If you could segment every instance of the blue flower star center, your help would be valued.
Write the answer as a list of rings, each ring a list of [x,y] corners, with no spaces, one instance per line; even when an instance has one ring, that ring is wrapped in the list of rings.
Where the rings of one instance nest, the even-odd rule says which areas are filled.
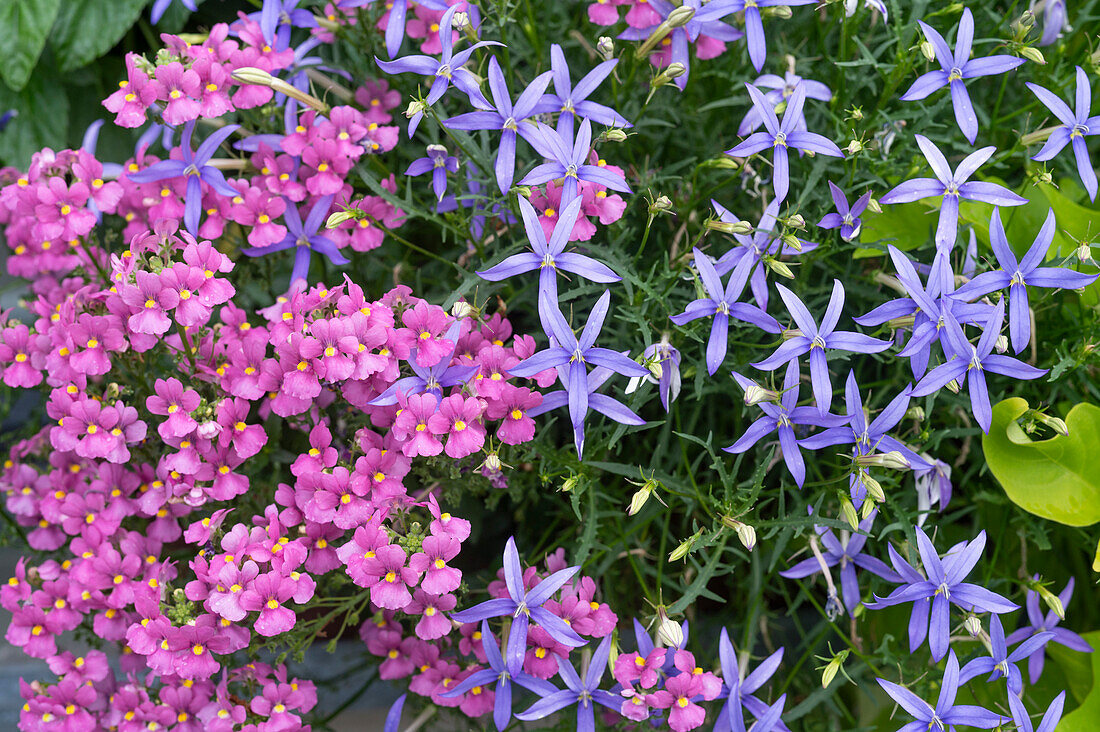
[[[928,729],[930,731],[934,729],[944,732],[944,727],[942,722],[937,715],[934,714],[929,722]]]
[[[429,377],[425,383],[425,390],[429,391],[436,390],[440,390],[441,386],[437,380],[433,377]]]
[[[517,603],[517,606],[513,614],[513,618],[518,618],[521,614],[529,616],[530,613],[525,601],[521,601]]]
[[[949,71],[948,82],[962,80],[962,70],[958,67],[954,67]]]
[[[757,8],[758,6],[757,0],[745,0],[744,4],[744,8]]]
[[[309,247],[309,240],[305,237],[300,237],[295,241],[296,246],[301,247],[306,246],[304,247]]]
[[[443,157],[438,157],[434,159],[433,164],[435,168],[443,168],[446,164],[446,159]]]
[[[517,131],[518,128],[517,123],[514,117],[509,117],[503,122],[502,129],[508,130]]]
[[[560,112],[565,113],[574,113],[575,111],[574,105],[572,99],[568,99],[563,102]]]
[[[565,177],[578,178],[577,171],[577,166],[574,164],[570,164],[565,171]]]
[[[777,425],[780,427],[792,427],[791,422],[786,414],[781,414],[777,421]]]
[[[810,344],[810,348],[811,352],[815,347],[825,350],[826,346],[825,340],[819,335],[813,338]]]
[[[723,314],[728,315],[730,311],[730,307],[728,303],[724,301],[717,304],[716,312]]]
[[[842,217],[842,222],[849,226],[853,226],[853,218],[850,212]]]
[[[1078,136],[1083,137],[1090,133],[1090,129],[1086,124],[1078,124],[1074,125],[1070,132],[1070,138],[1071,140]]]
[[[945,187],[944,196],[959,196],[959,186],[954,182],[949,182]]]
[[[786,133],[780,132],[776,134],[774,141],[774,147],[786,147],[787,145],[786,139],[787,137]]]
[[[183,172],[183,176],[190,176],[194,175],[198,177],[199,173],[197,166],[193,164],[187,166]]]
[[[436,76],[445,78],[450,79],[452,78],[452,70],[449,64],[443,64],[437,69]]]
[[[1010,281],[1009,285],[1026,285],[1023,273],[1017,270],[1013,275]]]
[[[975,369],[979,371],[983,370],[982,363],[976,350],[973,353],[973,354],[969,364],[967,370]]]
[[[570,363],[578,362],[583,364],[585,361],[584,357],[579,347],[573,353],[570,357]]]
[[[950,600],[950,589],[945,580],[936,590],[935,595],[943,595],[945,599]]]
[[[539,268],[544,268],[549,267],[553,269],[556,268],[555,260],[553,254],[548,253],[544,256]]]

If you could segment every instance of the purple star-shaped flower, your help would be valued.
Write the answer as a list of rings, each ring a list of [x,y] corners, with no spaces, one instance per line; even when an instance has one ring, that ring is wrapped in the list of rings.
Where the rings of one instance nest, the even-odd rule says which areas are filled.
[[[753,85],[768,90],[762,93],[774,109],[782,102],[787,101],[799,85],[805,86],[806,98],[829,102],[832,98],[832,92],[825,84],[796,75],[791,71],[787,71],[783,77],[773,74],[763,74],[753,81]],[[752,106],[738,128],[737,134],[743,137],[755,131],[765,121],[757,106]],[[796,122],[796,129],[807,130],[804,114]]]
[[[903,182],[879,199],[882,204],[907,203],[931,197],[943,197],[935,238],[937,247],[949,249],[954,246],[957,235],[960,199],[974,200],[1000,206],[1014,206],[1026,204],[1027,200],[995,183],[968,180],[996,150],[992,146],[979,149],[965,158],[953,173],[944,156],[932,142],[922,135],[916,134],[915,139],[937,178],[916,178]]]
[[[1067,0],[1046,0],[1042,7],[1042,33],[1039,43],[1040,47],[1053,44],[1061,35],[1068,23]],[[1029,5],[1030,10],[1038,4],[1036,0],[1032,0]]]
[[[601,642],[593,654],[582,680],[568,660],[558,656],[559,674],[567,689],[559,690],[551,684],[549,693],[540,690],[536,692],[542,698],[525,711],[515,715],[518,720],[529,721],[541,719],[568,706],[577,704],[576,729],[580,732],[595,731],[595,703],[617,712],[621,708],[622,698],[599,687],[608,665],[612,636],[608,635]]]
[[[180,147],[181,159],[162,160],[138,172],[127,174],[128,179],[136,183],[146,183],[186,176],[186,185],[184,223],[188,232],[197,237],[202,210],[202,182],[206,184],[219,194],[233,198],[241,195],[236,189],[229,185],[220,170],[208,164],[219,146],[241,126],[234,124],[221,127],[202,142],[196,151],[192,151],[191,145],[195,124],[194,119],[185,124]]]
[[[459,163],[456,157],[448,155],[447,149],[441,145],[433,144],[427,146],[427,156],[413,161],[404,173],[409,176],[419,176],[431,171],[432,175],[433,190],[436,195],[438,201],[442,201],[446,193],[447,183],[447,172],[457,172]]]
[[[751,270],[757,264],[750,257],[743,258],[723,288],[722,281],[709,257],[696,248],[693,252],[695,264],[708,297],[697,299],[688,304],[684,312],[670,317],[671,322],[681,326],[698,318],[714,316],[706,351],[706,363],[709,374],[714,374],[721,365],[727,354],[728,332],[731,318],[752,324],[769,333],[779,333],[781,329],[777,321],[760,308],[737,301],[744,289]]]
[[[949,315],[944,319],[947,341],[952,345],[950,359],[926,374],[913,389],[912,396],[918,397],[933,393],[952,381],[962,382],[967,379],[973,414],[984,431],[988,434],[992,413],[985,375],[987,371],[1023,380],[1034,379],[1046,374],[1047,370],[1034,367],[1008,356],[992,353],[996,341],[1000,334],[1005,312],[1005,304],[1003,298],[997,304],[976,346],[969,342],[957,320]]]
[[[506,545],[503,564],[508,597],[491,599],[471,608],[451,614],[452,619],[461,623],[477,622],[491,618],[510,615],[513,619],[507,643],[505,658],[524,657],[529,624],[532,620],[548,632],[556,641],[572,648],[583,646],[586,642],[561,619],[541,606],[580,570],[579,565],[556,571],[529,591],[524,588],[523,572],[514,538],[510,537]]]
[[[612,350],[595,346],[595,342],[602,328],[609,309],[610,291],[605,291],[593,308],[579,338],[570,328],[556,303],[549,301],[546,293],[540,292],[540,313],[545,313],[549,322],[551,343],[548,348],[529,357],[509,369],[511,375],[526,378],[550,368],[565,366],[567,374],[563,382],[568,395],[569,412],[577,443],[578,457],[583,453],[583,421],[589,407],[589,395],[586,364],[605,367],[613,372],[628,376],[645,376],[649,370],[624,355]]]
[[[841,238],[845,241],[850,241],[860,234],[861,222],[860,216],[867,207],[871,197],[871,192],[867,191],[850,207],[843,191],[831,181],[829,181],[830,193],[838,211],[826,214],[818,224],[818,228],[829,229],[841,228]]]
[[[670,403],[675,400],[680,392],[681,384],[680,370],[681,356],[679,350],[669,344],[667,332],[660,343],[651,344],[643,352],[643,361],[650,365],[651,373],[644,377],[632,377],[624,393],[632,394],[643,379],[657,384],[663,407],[668,411]]]
[[[514,177],[517,133],[529,142],[535,137],[535,125],[522,123],[535,114],[535,106],[542,96],[552,76],[552,71],[546,71],[535,78],[520,95],[513,106],[504,75],[494,56],[489,62],[488,73],[489,84],[495,107],[485,111],[476,111],[458,115],[444,121],[444,125],[449,128],[469,131],[476,130],[501,130],[501,138],[495,165],[495,175],[501,192],[506,193],[511,187]]]
[[[784,649],[780,648],[759,664],[752,672],[747,674],[747,663],[741,664],[727,630],[723,627],[720,634],[719,651],[723,685],[717,699],[727,699],[715,723],[714,732],[746,732],[744,710],[756,717],[758,721],[752,725],[752,730],[767,730],[778,729],[785,732],[789,729],[779,720],[785,701],[785,693],[772,705],[768,705],[753,695],[774,675],[782,660]]]
[[[1018,262],[1007,240],[998,209],[994,209],[990,223],[990,242],[1000,266],[999,270],[981,273],[958,289],[955,293],[957,297],[973,300],[998,290],[1008,288],[1010,322],[1009,328],[1013,350],[1018,353],[1026,347],[1031,337],[1031,323],[1027,287],[1079,289],[1096,281],[1098,275],[1076,272],[1067,268],[1039,267],[1050,248],[1054,236],[1056,221],[1053,209],[1049,209],[1047,218],[1024,257]]]
[[[632,192],[622,177],[603,167],[587,163],[592,137],[591,123],[587,118],[581,122],[574,140],[571,133],[564,137],[560,131],[536,122],[536,131],[526,138],[548,162],[538,165],[520,181],[521,185],[534,186],[559,178],[564,178],[561,200],[563,206],[579,196],[579,182],[583,180],[625,193]]]
[[[781,123],[771,105],[762,93],[753,85],[745,83],[753,105],[761,113],[766,131],[755,132],[735,147],[726,151],[727,155],[744,157],[773,148],[773,181],[776,198],[781,201],[785,199],[789,189],[789,161],[788,152],[790,148],[836,157],[843,157],[841,150],[831,141],[821,135],[798,129],[797,124],[802,115],[806,94],[806,87],[800,84],[791,95]]]
[[[439,36],[442,49],[440,60],[424,55],[411,55],[392,61],[375,60],[379,67],[390,74],[413,73],[423,76],[434,77],[425,101],[429,106],[438,101],[452,84],[465,94],[474,106],[480,109],[491,109],[492,105],[482,95],[477,77],[464,66],[477,48],[493,45],[503,45],[496,42],[478,42],[458,53],[454,53],[451,27],[457,6],[448,9],[439,22]],[[423,116],[423,112],[418,112],[410,120],[408,135],[410,139]],[[390,13],[397,10],[396,4]],[[396,52],[396,48],[391,54],[391,58]],[[391,27],[393,22],[391,14]]]
[[[556,688],[549,682],[530,675],[522,670],[524,648],[513,649],[512,644],[508,643],[508,651],[518,650],[518,654],[504,658],[495,638],[490,631],[487,620],[482,620],[481,632],[483,647],[488,663],[488,668],[478,670],[464,679],[456,686],[440,694],[443,698],[452,698],[465,693],[475,687],[484,687],[496,682],[493,719],[498,731],[504,731],[512,717],[512,683],[517,684],[543,697],[556,692]]]
[[[1029,624],[1019,628],[1009,635],[1006,642],[1010,644],[1014,644],[1039,634],[1049,632],[1053,634],[1050,640],[1078,652],[1091,653],[1094,649],[1078,634],[1059,626],[1060,619],[1054,610],[1049,610],[1044,617],[1040,607],[1039,592],[1028,589],[1025,604]],[[1045,646],[1031,653],[1028,663],[1029,677],[1032,685],[1040,679],[1045,663]],[[1058,596],[1064,608],[1067,607],[1073,595],[1075,581],[1072,576],[1063,590]]]
[[[522,273],[539,270],[539,292],[547,295],[546,301],[556,304],[558,298],[557,275],[559,269],[576,274],[590,281],[601,283],[616,283],[622,279],[606,266],[585,255],[564,251],[583,202],[578,196],[562,208],[548,242],[536,211],[526,198],[519,197],[518,202],[528,239],[533,251],[511,255],[496,265],[478,273],[484,280],[499,281]],[[542,320],[548,323],[548,314],[539,310]]]
[[[455,320],[442,338],[454,344],[449,352],[434,364],[428,367],[420,366],[417,360],[417,349],[413,348],[408,362],[414,372],[413,376],[405,377],[397,380],[379,396],[368,403],[373,406],[386,406],[397,404],[399,393],[409,396],[425,392],[433,394],[438,400],[442,400],[444,389],[465,384],[480,367],[476,365],[468,366],[457,364],[451,365],[461,333],[461,320]]]
[[[1021,660],[1041,651],[1054,634],[1049,632],[1040,632],[1030,637],[1009,653],[1004,631],[999,615],[993,614],[990,621],[990,636],[991,656],[976,658],[965,665],[960,672],[960,682],[964,684],[973,678],[986,673],[990,673],[989,682],[1005,676],[1008,690],[1013,695],[1019,696],[1023,689],[1022,676],[1016,664]]]
[[[1062,126],[1054,130],[1041,150],[1032,159],[1038,161],[1052,160],[1068,143],[1073,148],[1078,172],[1091,200],[1095,200],[1097,189],[1097,176],[1089,158],[1085,137],[1100,135],[1100,115],[1091,117],[1091,90],[1086,72],[1078,65],[1076,73],[1075,109],[1071,111],[1069,107],[1062,99],[1043,87],[1030,82],[1025,83],[1045,106],[1062,122]]]
[[[799,386],[799,369],[797,360],[792,360],[788,363],[783,385],[783,390],[778,402],[761,401],[757,404],[765,414],[757,419],[734,444],[722,449],[733,454],[745,452],[766,435],[776,431],[785,464],[800,488],[805,478],[805,464],[800,451],[800,444],[794,433],[794,425],[807,425],[823,427],[839,426],[847,420],[841,415],[822,414],[817,408],[805,406],[797,407]],[[762,388],[755,382],[733,371],[734,378],[745,391],[763,392]]]
[[[248,15],[249,19],[258,22],[266,42],[277,48],[285,48],[289,46],[291,31],[292,27],[307,28],[317,28],[317,20],[313,13],[307,10],[298,8],[299,0],[264,0],[261,10]]]
[[[959,675],[959,665],[955,652],[950,651],[941,684],[940,694],[934,707],[900,685],[881,679],[876,679],[881,687],[907,712],[917,720],[903,726],[898,732],[946,732],[954,729],[956,725],[991,729],[1008,720],[982,707],[971,705],[956,705],[955,701],[960,684]]]
[[[935,55],[942,68],[927,73],[919,77],[902,97],[902,101],[921,100],[949,84],[955,116],[961,130],[972,145],[978,132],[978,121],[964,82],[968,79],[1005,73],[1023,64],[1026,59],[1005,55],[1000,55],[971,59],[974,28],[973,16],[969,8],[965,8],[958,25],[954,53],[940,33],[922,21],[918,21],[925,36],[934,49]]]
[[[786,363],[795,361],[804,354],[809,354],[810,370],[814,396],[821,415],[826,414],[831,404],[832,386],[827,363],[826,348],[857,353],[877,353],[889,347],[891,343],[855,332],[835,330],[841,314],[845,297],[844,289],[840,280],[834,280],[834,287],[825,313],[819,326],[800,299],[782,284],[775,284],[797,327],[800,331],[780,346],[768,358],[750,365],[760,370],[773,370]]]
[[[283,218],[287,231],[286,236],[278,242],[266,246],[241,249],[243,254],[253,257],[262,256],[295,247],[295,257],[290,283],[305,279],[308,273],[311,253],[316,252],[323,254],[335,265],[349,264],[350,260],[343,256],[333,240],[319,233],[332,204],[333,194],[319,198],[310,210],[303,224],[298,207],[290,200],[284,198],[286,205]]]
[[[911,653],[919,648],[927,636],[933,659],[938,661],[947,655],[950,629],[950,605],[954,604],[967,611],[1002,613],[1011,612],[1019,607],[1003,597],[979,585],[964,582],[979,560],[986,542],[986,535],[983,529],[972,542],[962,542],[951,548],[943,558],[938,555],[932,542],[919,526],[915,530],[919,555],[927,577],[923,575],[898,554],[892,545],[887,545],[891,563],[904,582],[884,599],[875,595],[875,602],[865,603],[868,608],[874,609],[912,602],[913,606],[908,630]]]
[[[534,109],[536,114],[559,113],[557,128],[564,139],[572,139],[575,118],[591,120],[605,126],[630,127],[630,123],[614,109],[588,99],[613,70],[619,60],[613,59],[602,62],[586,75],[574,86],[571,80],[570,71],[560,44],[551,44],[551,68],[554,87],[554,93],[545,93]]]
[[[856,566],[891,582],[901,582],[900,576],[881,560],[862,553],[877,513],[877,509],[859,523],[859,533],[852,533],[844,529],[838,539],[831,528],[820,526],[813,527],[824,548],[822,555],[824,566],[815,556],[802,560],[789,569],[778,572],[781,576],[794,579],[804,578],[825,570],[825,568],[840,565],[841,590],[844,604],[851,615],[862,601],[856,574]]]

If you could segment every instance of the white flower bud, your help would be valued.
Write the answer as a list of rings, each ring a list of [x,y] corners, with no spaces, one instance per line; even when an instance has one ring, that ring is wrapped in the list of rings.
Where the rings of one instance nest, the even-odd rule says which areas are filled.
[[[347,211],[338,211],[331,214],[328,218],[325,225],[327,229],[333,229],[347,221],[355,218],[354,214]]]
[[[456,12],[452,18],[452,29],[461,32],[465,30],[470,24],[470,18],[467,12]]]
[[[684,642],[683,631],[681,625],[669,618],[664,607],[662,606],[657,608],[658,618],[658,625],[656,633],[656,640],[658,645],[670,648],[679,648]]]
[[[260,86],[271,87],[273,83],[276,79],[268,72],[262,69],[254,67],[241,67],[234,70],[231,74],[231,78],[239,84],[259,85]]]
[[[598,40],[596,48],[599,55],[605,60],[609,60],[615,56],[615,50],[614,41],[609,37],[605,36],[601,36]]]
[[[752,384],[745,390],[744,401],[747,406],[752,406],[764,402],[776,402],[780,399],[780,394],[773,390],[766,389],[755,384]]]
[[[1047,63],[1042,53],[1039,49],[1029,46],[1023,46],[1019,51],[1021,56],[1037,64],[1044,65]]]
[[[690,6],[681,6],[674,9],[667,17],[666,22],[670,28],[679,28],[684,26],[695,16],[696,9]]]
[[[974,615],[969,615],[964,621],[964,626],[970,635],[976,638],[980,636],[982,632],[981,619]]]
[[[459,300],[454,303],[451,309],[451,315],[457,319],[476,316],[478,312],[474,306],[463,300]]]
[[[920,45],[920,51],[929,62],[935,60],[935,49],[929,41],[925,40]]]

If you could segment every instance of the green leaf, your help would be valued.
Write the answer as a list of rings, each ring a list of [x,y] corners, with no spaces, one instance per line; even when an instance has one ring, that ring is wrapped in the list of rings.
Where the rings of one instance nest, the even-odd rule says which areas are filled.
[[[1065,669],[1067,678],[1072,678],[1071,674],[1080,673],[1080,668],[1086,664],[1091,671],[1091,689],[1076,709],[1063,717],[1057,726],[1058,732],[1092,732],[1096,730],[1097,722],[1100,717],[1100,686],[1095,681],[1100,678],[1100,653],[1095,651],[1089,654],[1067,651],[1058,647],[1058,652],[1055,656]],[[1094,631],[1081,636],[1094,648],[1100,648],[1100,631]],[[1073,656],[1073,662],[1067,665],[1062,663],[1062,656]],[[1057,647],[1052,643],[1049,650]]]
[[[1086,526],[1100,521],[1100,472],[1095,469],[1095,456],[1100,449],[1100,407],[1086,403],[1076,404],[1064,418],[1070,434],[1033,442],[1015,421],[1029,409],[1028,403],[1022,398],[1009,398],[994,405],[990,430],[982,439],[983,451],[990,469],[1012,501],[1025,510],[1046,519],[1072,526]]]
[[[0,60],[0,76],[11,89],[18,92],[26,85],[44,47],[48,35],[60,8],[61,0],[3,0],[0,4]]]
[[[879,244],[882,249],[865,247],[856,250],[853,256],[857,259],[882,256],[887,244],[891,244],[904,252],[932,243],[932,228],[936,225],[938,206],[932,207],[923,202],[915,202],[890,206],[880,214],[864,213],[860,238],[862,244]]]
[[[40,69],[19,93],[0,84],[0,110],[16,109],[17,115],[0,136],[0,162],[24,169],[29,164],[31,155],[46,146],[57,148],[65,146],[68,128],[69,106],[68,97],[57,77],[44,74]]]
[[[61,9],[49,38],[56,53],[59,67],[63,71],[70,71],[81,67],[95,60],[111,49],[129,30],[138,18],[148,0],[68,0]]]

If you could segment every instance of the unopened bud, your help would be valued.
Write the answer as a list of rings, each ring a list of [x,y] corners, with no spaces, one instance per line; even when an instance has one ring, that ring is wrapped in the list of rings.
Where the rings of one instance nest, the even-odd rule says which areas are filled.
[[[643,485],[632,497],[626,512],[628,516],[634,516],[644,507],[653,491]]]
[[[790,7],[785,5],[778,5],[765,8],[761,14],[764,17],[770,17],[783,20],[788,20],[794,15]]]
[[[465,300],[460,300],[455,302],[451,309],[451,315],[457,319],[476,316],[478,313],[478,309]]]
[[[1023,13],[1017,21],[1018,25],[1025,30],[1034,27],[1035,19],[1034,13],[1030,10]]]
[[[624,130],[617,128],[613,128],[606,131],[600,135],[600,139],[603,141],[618,143],[626,141],[628,136]]]
[[[338,211],[331,214],[326,221],[325,225],[327,229],[334,229],[345,222],[356,218],[354,214],[348,211]]]
[[[846,149],[848,155],[855,155],[863,151],[864,146],[860,140],[852,139]]]
[[[802,243],[797,237],[792,234],[787,233],[780,238],[784,245],[790,247],[798,252],[802,252]]]
[[[929,41],[925,40],[920,45],[920,50],[923,56],[929,61],[933,61],[935,58],[935,49]]]
[[[652,201],[649,205],[648,210],[650,215],[654,215],[671,211],[672,207],[672,202],[667,196],[661,195]]]
[[[751,552],[754,548],[757,542],[757,537],[755,529],[750,525],[727,516],[722,517],[722,523],[726,526],[733,529],[741,542],[746,549]]]
[[[579,478],[576,476],[571,476],[563,482],[561,489],[562,492],[571,492],[578,486],[579,482]]]
[[[915,323],[915,315],[910,315],[890,319],[886,322],[886,326],[893,330],[911,329]]]
[[[658,623],[656,634],[656,640],[658,645],[670,648],[678,648],[683,645],[684,641],[683,631],[681,625],[672,620],[667,614],[667,611],[664,606],[657,607]]]
[[[706,222],[706,228],[728,234],[735,234],[746,235],[752,232],[753,226],[749,222],[741,220],[733,223],[711,219]]]
[[[525,186],[517,185],[512,188],[512,191],[516,193],[516,195],[525,198],[530,199],[532,194],[532,190],[530,186]]]
[[[1091,246],[1087,243],[1083,243],[1075,250],[1074,255],[1080,262],[1092,262]]]
[[[882,209],[877,199],[871,197],[868,202],[867,210],[873,213],[878,214],[882,214]]]
[[[781,261],[769,256],[762,258],[766,267],[780,276],[790,279],[794,279],[794,274],[788,265]]]
[[[684,558],[688,553],[690,551],[695,539],[694,536],[682,542],[669,554],[668,561],[670,562],[674,562]]]
[[[870,455],[863,455],[855,457],[855,462],[862,467],[878,466],[898,470],[907,470],[911,468],[909,460],[899,451],[894,450],[883,453],[878,453]]]
[[[1006,352],[1008,349],[1009,344],[1007,336],[1002,334],[998,336],[995,342],[994,348],[997,352],[1002,354]]]
[[[681,6],[674,9],[666,18],[666,22],[670,28],[680,28],[685,26],[694,16],[696,12],[696,8],[689,6]]]
[[[971,636],[976,638],[980,636],[982,632],[981,620],[975,615],[969,615],[964,621],[964,627]]]
[[[501,471],[503,463],[500,459],[499,454],[495,451],[490,451],[487,455],[482,465],[482,467],[494,473]]]
[[[271,87],[276,78],[268,72],[262,69],[254,67],[241,67],[234,70],[231,74],[231,78],[239,84],[259,85],[260,86]]]
[[[1067,425],[1064,420],[1044,413],[1036,410],[1032,410],[1029,416],[1039,423],[1043,424],[1060,435],[1066,436],[1070,433]]]
[[[685,65],[679,62],[673,62],[655,77],[650,86],[656,88],[670,83],[675,79],[687,73]]]
[[[954,394],[958,394],[960,391],[960,385],[956,379],[953,379],[944,386],[950,391]]]
[[[414,99],[409,104],[404,114],[407,118],[411,118],[419,114],[425,114],[428,109],[428,105],[421,101]]]
[[[853,121],[861,121],[864,117],[861,107],[854,107],[846,112],[847,117],[846,118]]]
[[[1020,139],[1021,144],[1026,147],[1044,142],[1049,138],[1052,133],[1061,128],[1053,126],[1040,129],[1023,135]]]
[[[799,214],[795,214],[786,218],[784,223],[789,227],[798,230],[806,229],[806,223],[804,217]]]
[[[836,675],[841,669],[849,653],[849,650],[843,650],[831,659],[825,667],[822,674],[822,688],[827,689],[834,679]]]
[[[746,406],[753,406],[765,402],[779,402],[780,395],[777,391],[766,389],[755,384],[751,384],[745,391],[744,399]]]
[[[601,36],[598,40],[596,48],[599,55],[605,60],[609,60],[615,56],[615,48],[613,39],[606,36]]]
[[[853,530],[858,530],[859,520],[857,516],[855,508],[850,499],[846,495],[841,495],[840,502],[841,512],[847,522]]]
[[[885,495],[880,483],[866,472],[861,469],[858,474],[858,479],[874,502],[881,503],[885,501]]]
[[[1029,60],[1035,63],[1042,65],[1046,64],[1045,58],[1039,49],[1029,46],[1025,46],[1019,49],[1020,55]]]
[[[210,440],[216,437],[220,434],[222,429],[220,424],[217,422],[212,420],[208,420],[201,423],[196,429],[196,433],[201,439]]]
[[[468,13],[464,12],[456,12],[452,18],[452,29],[460,32],[465,30],[470,24],[470,18]]]
[[[926,418],[926,414],[923,408],[919,406],[912,406],[905,412],[905,418],[914,420],[922,423]]]
[[[732,157],[727,155],[723,155],[708,162],[710,166],[721,169],[738,170],[742,164]]]
[[[1044,586],[1040,585],[1036,590],[1045,603],[1061,620],[1065,620],[1065,608],[1060,598]]]
[[[876,501],[866,501],[865,499],[860,509],[860,519],[865,520],[876,510],[877,506]]]

